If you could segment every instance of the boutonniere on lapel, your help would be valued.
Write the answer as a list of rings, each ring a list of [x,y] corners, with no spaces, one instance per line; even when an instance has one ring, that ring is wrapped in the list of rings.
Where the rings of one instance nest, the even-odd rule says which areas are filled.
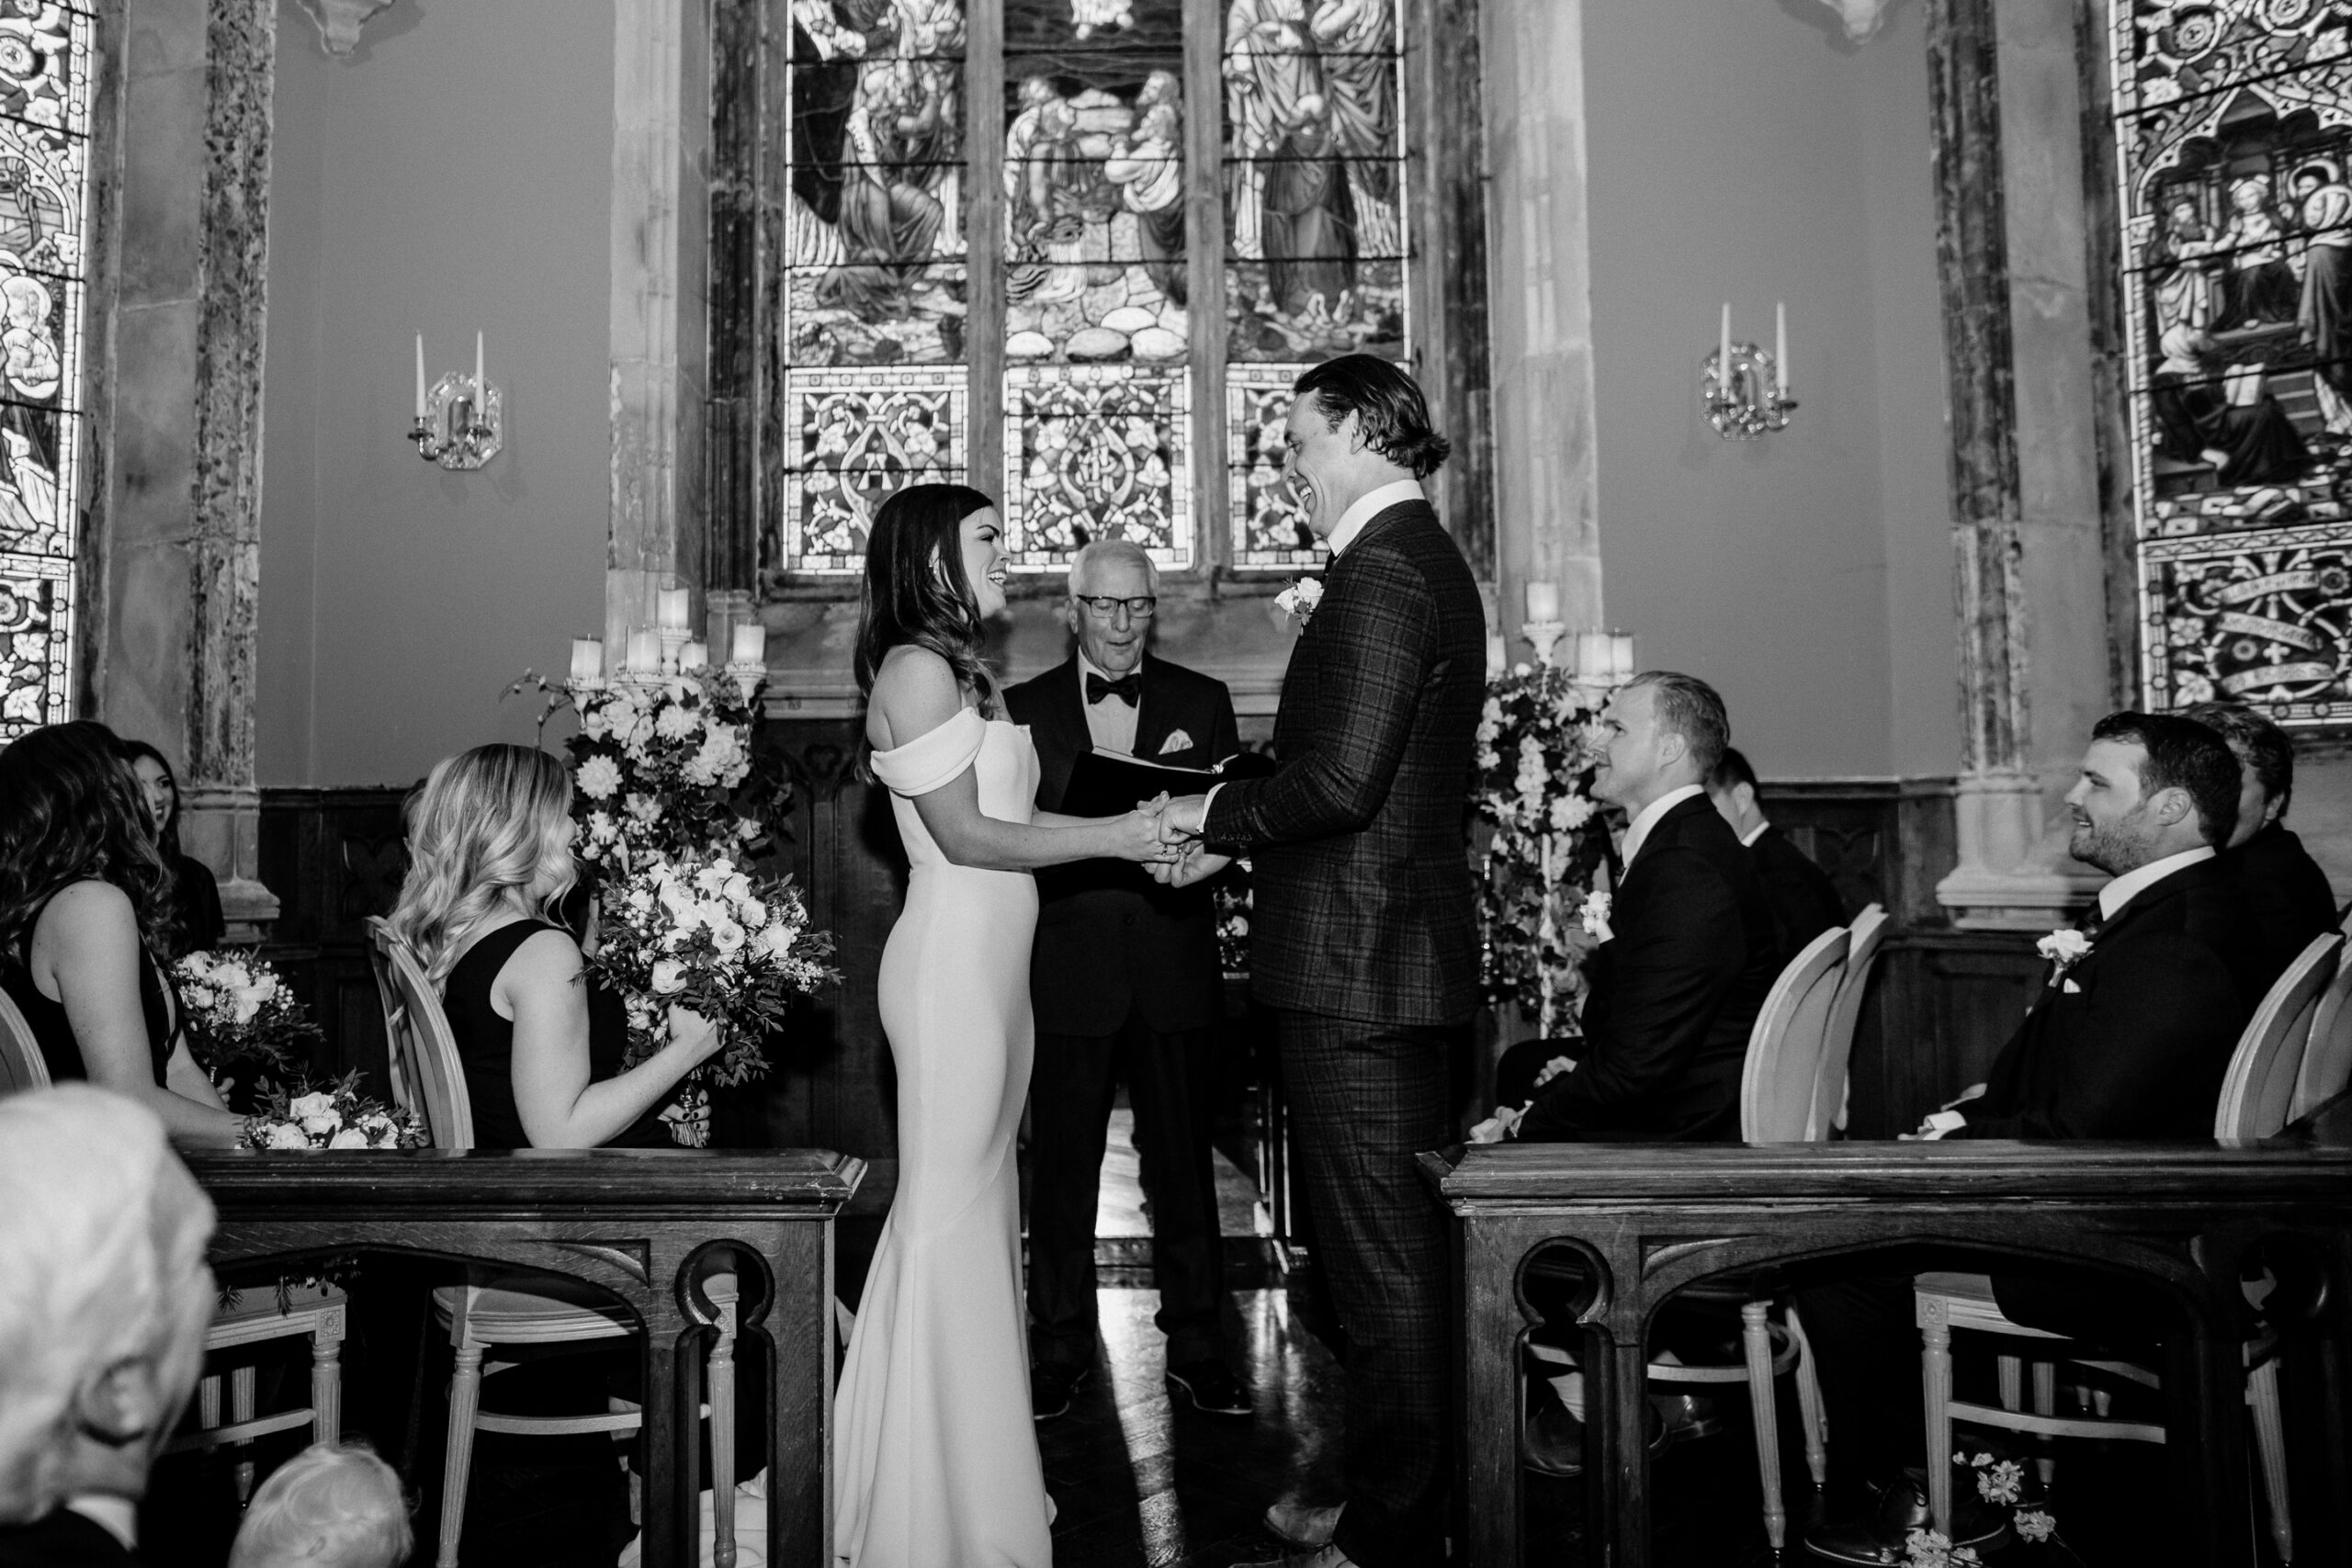
[[[2055,930],[2037,941],[2037,953],[2052,965],[2046,985],[2052,987],[2059,987],[2069,970],[2076,965],[2092,952],[2092,942],[2088,935],[2079,930],[2069,927]],[[2064,981],[2064,990],[2076,993],[2080,989],[2073,981]]]
[[[1611,903],[1611,895],[1605,891],[1594,891],[1588,894],[1577,913],[1583,931],[1602,944],[1613,939],[1613,933],[1609,923]]]
[[[1323,594],[1323,584],[1319,578],[1303,577],[1294,581],[1273,598],[1275,606],[1289,616],[1295,629],[1304,632]]]

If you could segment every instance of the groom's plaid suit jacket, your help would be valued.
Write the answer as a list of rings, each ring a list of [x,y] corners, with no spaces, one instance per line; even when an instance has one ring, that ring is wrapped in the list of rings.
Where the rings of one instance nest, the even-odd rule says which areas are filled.
[[[1466,562],[1426,502],[1407,502],[1375,514],[1326,572],[1322,597],[1295,647],[1285,676],[1274,738],[1279,771],[1269,780],[1233,783],[1218,790],[1204,834],[1213,844],[1247,851],[1253,862],[1252,993],[1268,1005],[1391,1024],[1457,1024],[1474,1010],[1478,976],[1474,888],[1464,836],[1485,669],[1484,608]]]

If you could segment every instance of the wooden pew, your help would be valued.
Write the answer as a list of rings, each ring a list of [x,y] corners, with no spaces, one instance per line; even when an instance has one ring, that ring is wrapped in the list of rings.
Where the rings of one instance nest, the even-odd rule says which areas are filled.
[[[2169,1290],[2197,1326],[2168,1350],[2164,1375],[2168,1426],[2198,1437],[2165,1445],[2185,1562],[2252,1564],[2255,1551],[2244,1439],[2240,1259],[2262,1237],[2290,1236],[2310,1248],[2324,1285],[2300,1332],[2342,1343],[2352,1319],[2352,1108],[2340,1107],[2291,1135],[2253,1145],[1871,1142],[1779,1145],[1473,1145],[1421,1156],[1423,1174],[1453,1213],[1464,1442],[1460,1495],[1471,1568],[1517,1568],[1522,1561],[1518,1364],[1528,1326],[1515,1284],[1523,1261],[1543,1247],[1564,1244],[1583,1255],[1599,1285],[1583,1313],[1588,1410],[1587,1526],[1595,1561],[1642,1568],[1651,1561],[1650,1498],[1644,1434],[1645,1332],[1657,1306],[1679,1289],[1702,1279],[1901,1241],[1928,1241],[2130,1270]],[[2340,1355],[2311,1358],[2336,1385],[2320,1396],[2340,1411],[2352,1393]],[[2327,1473],[2344,1474],[2346,1455],[2329,1454]]]
[[[220,1210],[212,1259],[217,1269],[340,1252],[388,1250],[536,1269],[576,1277],[611,1291],[641,1317],[645,1359],[645,1568],[689,1568],[695,1561],[699,1451],[691,1423],[675,1416],[699,1408],[703,1336],[684,1337],[717,1321],[689,1282],[701,1256],[724,1245],[738,1255],[742,1334],[767,1336],[772,1353],[768,1562],[808,1568],[830,1562],[830,1450],[834,1360],[833,1220],[864,1175],[864,1161],[822,1151],[420,1151],[309,1156],[229,1151],[188,1152],[187,1164]]]

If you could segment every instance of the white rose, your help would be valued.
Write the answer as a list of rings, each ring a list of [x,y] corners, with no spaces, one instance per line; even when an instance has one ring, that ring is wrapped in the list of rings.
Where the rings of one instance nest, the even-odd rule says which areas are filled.
[[[290,1123],[279,1122],[271,1128],[268,1138],[267,1147],[273,1150],[297,1150],[307,1149],[312,1146],[301,1129]]]
[[[623,781],[619,768],[610,758],[600,754],[591,757],[582,763],[577,773],[576,783],[582,794],[593,800],[601,801],[606,800],[618,791]]]
[[[289,1116],[298,1121],[334,1114],[334,1097],[329,1092],[313,1092],[300,1097],[292,1100],[289,1107]]]
[[[330,1111],[324,1114],[307,1116],[300,1119],[300,1126],[305,1133],[314,1136],[329,1136],[342,1129],[343,1123],[339,1114]]]
[[[743,946],[746,940],[745,929],[732,919],[722,917],[719,920],[713,922],[711,928],[712,941],[721,955],[732,954]]]
[[[235,1023],[241,1027],[251,1023],[262,1007],[270,998],[271,988],[256,985],[239,988],[235,995],[233,1015]]]
[[[749,840],[757,838],[763,830],[760,822],[755,818],[747,816],[739,818],[735,825],[735,837],[741,840]]]
[[[738,904],[738,916],[744,925],[755,931],[767,925],[769,916],[765,903],[755,897],[745,897]]]
[[[217,998],[215,992],[207,986],[190,986],[184,988],[183,997],[189,1006],[198,1010],[208,1010],[215,1005]]]
[[[797,933],[786,923],[779,921],[763,929],[755,940],[756,947],[770,957],[780,961],[788,958]]]
[[[330,1149],[365,1149],[370,1146],[371,1140],[368,1134],[357,1126],[345,1128],[334,1134],[326,1146]]]
[[[379,1112],[370,1114],[361,1119],[357,1126],[372,1138],[382,1137],[397,1138],[398,1124],[390,1116]]]
[[[650,981],[651,989],[658,995],[673,995],[683,989],[686,972],[685,965],[678,960],[665,959],[656,962],[652,968]]]
[[[740,908],[751,897],[751,883],[747,876],[739,872],[726,878],[722,890],[724,897]]]

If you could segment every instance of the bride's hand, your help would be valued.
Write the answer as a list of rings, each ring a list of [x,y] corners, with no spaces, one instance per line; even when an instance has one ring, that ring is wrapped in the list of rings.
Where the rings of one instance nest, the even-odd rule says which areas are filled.
[[[1111,852],[1117,858],[1147,863],[1166,862],[1174,859],[1175,851],[1161,842],[1160,818],[1157,812],[1138,809],[1123,818],[1105,820],[1114,830],[1114,847]]]
[[[672,1043],[684,1048],[692,1059],[692,1065],[698,1066],[717,1054],[723,1043],[723,1032],[718,1023],[693,1010],[673,1005],[668,1009],[667,1021],[669,1036]]]

